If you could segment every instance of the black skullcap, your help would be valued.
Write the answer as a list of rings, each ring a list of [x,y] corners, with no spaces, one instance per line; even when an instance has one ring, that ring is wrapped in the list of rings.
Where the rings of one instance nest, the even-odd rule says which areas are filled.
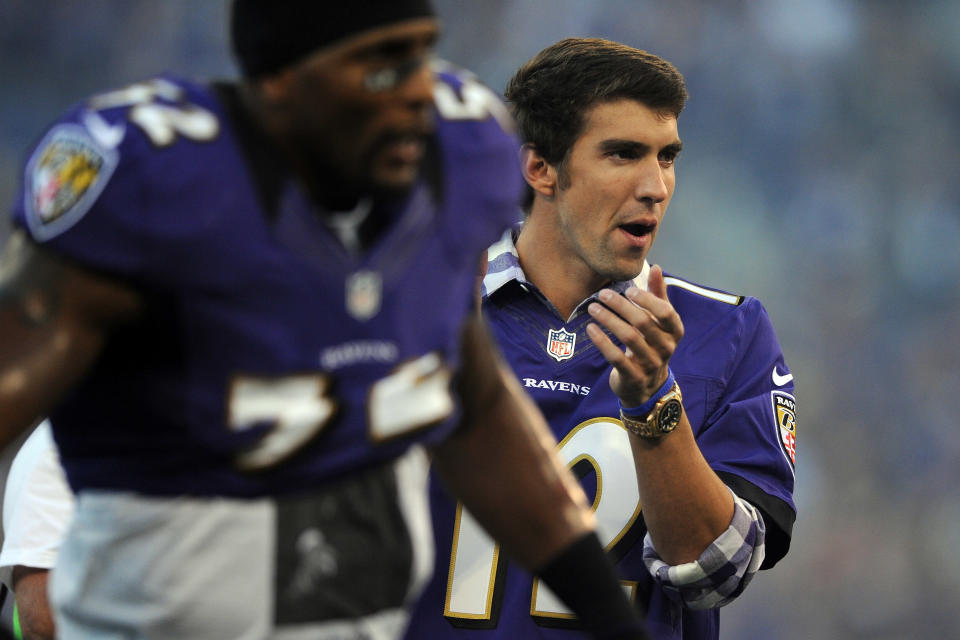
[[[344,38],[376,27],[421,17],[432,17],[434,13],[428,0],[234,0],[231,19],[231,33],[234,53],[245,76],[254,77],[274,73],[294,63],[311,53]]]

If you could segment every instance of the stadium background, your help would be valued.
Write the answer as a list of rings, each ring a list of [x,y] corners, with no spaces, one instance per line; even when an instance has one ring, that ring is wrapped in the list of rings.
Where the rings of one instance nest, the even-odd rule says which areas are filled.
[[[439,54],[476,72],[500,91],[514,68],[551,42],[570,35],[608,37],[651,51],[673,61],[687,77],[691,99],[679,122],[685,150],[678,165],[678,189],[652,257],[671,271],[701,283],[759,297],[770,311],[797,382],[799,407],[797,500],[801,511],[792,552],[771,574],[761,574],[740,600],[724,610],[721,637],[731,640],[958,638],[956,606],[960,601],[960,426],[955,403],[960,395],[960,163],[960,4],[952,0],[760,0],[673,0],[667,3],[630,0],[435,0],[447,28]],[[224,1],[177,0],[0,0],[0,200],[9,207],[26,149],[57,114],[82,96],[167,69],[201,77],[226,77],[236,73],[226,50]]]

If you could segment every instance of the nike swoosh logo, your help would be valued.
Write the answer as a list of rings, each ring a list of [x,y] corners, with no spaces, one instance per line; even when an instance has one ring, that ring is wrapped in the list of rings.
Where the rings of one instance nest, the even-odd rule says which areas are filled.
[[[789,382],[793,380],[793,374],[780,375],[777,370],[777,367],[775,366],[772,372],[772,377],[773,383],[777,386],[782,386]]]
[[[108,149],[113,149],[121,142],[125,134],[125,123],[119,123],[115,125],[109,125],[96,111],[87,111],[83,116],[84,124],[90,133],[99,144]]]

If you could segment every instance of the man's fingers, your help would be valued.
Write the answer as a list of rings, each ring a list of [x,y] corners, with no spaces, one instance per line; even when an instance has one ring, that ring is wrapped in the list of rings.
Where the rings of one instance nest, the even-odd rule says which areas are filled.
[[[646,316],[640,327],[598,303],[591,303],[588,307],[588,311],[593,318],[617,338],[631,352],[628,356],[622,349],[612,345],[618,354],[614,356],[606,350],[600,350],[612,365],[621,360],[635,363],[647,373],[660,367],[664,359],[662,353],[673,351],[663,346],[662,334],[647,313],[635,308],[629,310],[631,316]],[[622,301],[627,307],[633,307],[628,302]],[[655,331],[661,335],[654,336]],[[610,342],[604,334],[605,341]]]
[[[663,300],[667,300],[666,285],[663,274],[662,268],[658,265],[653,265],[650,270],[648,277],[648,289],[650,293]]]
[[[631,346],[636,339],[643,340],[643,346],[651,347],[661,359],[666,360],[671,356],[682,333],[682,326],[676,313],[668,302],[657,299],[650,293],[631,288],[627,293],[635,298],[629,299],[610,290],[600,291],[599,298],[614,316],[618,316],[625,326],[618,325],[601,314],[591,313],[605,327],[626,345]],[[643,304],[659,307],[656,312]]]
[[[633,305],[649,314],[655,324],[665,332],[673,336],[674,340],[679,341],[683,334],[683,326],[678,313],[666,298],[666,287],[661,277],[660,283],[663,287],[662,298],[652,292],[643,291],[635,287],[630,287],[624,295]]]
[[[614,343],[598,324],[588,323],[585,328],[588,336],[601,354],[611,364],[612,369],[609,380],[611,387],[625,405],[630,406],[637,406],[645,402],[652,392],[651,381],[655,379],[656,371],[649,368],[651,364],[651,360],[637,358],[629,346],[625,349],[621,348]],[[614,316],[607,311],[607,315]]]
[[[597,324],[589,323],[586,326],[587,333],[593,343],[610,364],[619,369],[623,368],[629,364],[629,356],[621,349],[615,345]],[[621,374],[625,373],[621,370]]]

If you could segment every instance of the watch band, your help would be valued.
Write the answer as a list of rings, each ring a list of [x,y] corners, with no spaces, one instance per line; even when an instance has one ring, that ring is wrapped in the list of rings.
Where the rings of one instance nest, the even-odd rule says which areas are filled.
[[[621,410],[620,419],[627,430],[639,437],[650,439],[660,438],[676,429],[683,414],[682,395],[679,386],[675,381],[668,392],[661,397],[647,415],[641,418],[634,416],[627,415]]]
[[[634,407],[626,407],[618,400],[621,413],[629,417],[636,419],[638,418],[643,419],[652,411],[658,401],[672,390],[675,385],[676,380],[672,370],[668,366],[667,371],[668,375],[662,386],[642,404]]]

